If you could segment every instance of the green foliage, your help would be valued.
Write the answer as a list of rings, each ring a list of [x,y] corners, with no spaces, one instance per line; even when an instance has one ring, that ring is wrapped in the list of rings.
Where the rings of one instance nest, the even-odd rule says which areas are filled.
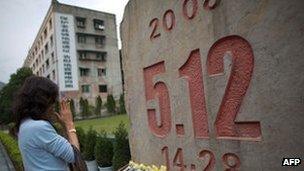
[[[99,96],[96,97],[96,101],[95,106],[96,104],[95,111],[96,116],[97,115],[101,115],[102,101],[101,97]]]
[[[90,114],[90,109],[89,104],[87,99],[84,99],[81,97],[79,102],[80,106],[81,114],[83,118],[87,118]]]
[[[17,72],[11,75],[10,78],[9,83],[5,85],[1,91],[0,92],[0,123],[7,123],[12,122],[12,113],[11,109],[13,100],[15,94],[20,88],[23,84],[26,78],[32,75],[33,75],[32,70],[29,68],[25,68],[25,67],[17,70]]]
[[[125,104],[124,98],[124,94],[122,94],[120,95],[119,104],[119,110],[120,114],[122,114],[126,113]]]
[[[122,123],[120,123],[118,127],[114,133],[115,137],[114,151],[113,162],[113,169],[116,170],[126,165],[130,160],[131,159],[130,152],[128,137],[128,134],[124,124]]]
[[[0,83],[0,91],[5,85],[5,83],[1,82]]]
[[[71,112],[73,116],[74,119],[76,115],[74,100],[72,98],[70,101],[70,106]]]
[[[108,93],[106,107],[107,107],[107,111],[110,113],[115,113],[115,110],[116,106],[115,101],[113,95],[109,94]]]
[[[67,135],[66,134],[66,132],[64,131],[66,131],[64,127],[58,122],[56,122],[52,124],[57,133],[63,136]]]
[[[95,111],[96,110],[94,106],[93,105],[89,105],[88,103],[88,110],[89,108],[88,115],[89,116],[91,116]]]
[[[90,110],[91,112],[91,108],[87,99],[85,99],[84,102],[84,108],[85,109],[84,112],[85,110],[84,114],[86,115],[86,119],[91,113]]]
[[[0,140],[4,146],[8,154],[14,165],[16,170],[18,171],[22,171],[23,169],[22,157],[18,147],[18,144],[16,140],[8,134],[5,133],[1,131],[0,134]]]
[[[86,136],[84,129],[81,127],[77,127],[75,128],[76,130],[78,139],[80,147],[80,151],[83,152],[84,148],[84,147]]]
[[[7,125],[9,133],[9,136],[10,134],[13,138],[17,138],[17,134],[16,127],[15,128],[16,123],[12,122],[8,124]]]
[[[95,156],[97,163],[100,167],[108,167],[112,166],[113,152],[113,145],[110,139],[107,138],[107,135],[105,131],[103,130],[102,130],[100,135],[101,136],[97,138],[97,140],[95,148]]]
[[[79,101],[80,111],[81,116],[84,117],[85,117],[84,111],[85,113],[84,109],[85,111],[84,106],[84,99],[81,97]]]
[[[87,133],[85,137],[84,146],[84,159],[88,161],[91,161],[95,159],[94,156],[94,150],[96,142],[97,137],[97,133],[96,131],[92,129],[92,126]]]

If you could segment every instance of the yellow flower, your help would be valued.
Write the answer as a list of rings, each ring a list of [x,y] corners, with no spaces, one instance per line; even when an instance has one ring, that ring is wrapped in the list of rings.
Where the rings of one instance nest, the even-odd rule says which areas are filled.
[[[162,165],[160,168],[160,171],[167,171],[166,167]]]
[[[140,171],[167,171],[166,167],[165,166],[161,166],[159,169],[157,166],[153,165],[150,166],[146,164],[141,163],[141,164],[133,162],[135,161],[130,161],[129,164],[130,167],[134,169],[136,169]]]

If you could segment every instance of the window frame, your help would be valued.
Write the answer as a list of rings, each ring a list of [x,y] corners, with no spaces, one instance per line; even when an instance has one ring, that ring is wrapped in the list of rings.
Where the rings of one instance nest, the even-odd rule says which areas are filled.
[[[86,42],[86,36],[82,35],[77,35],[77,42],[80,44],[85,44]]]
[[[87,59],[87,53],[85,52],[78,52],[79,54],[79,58],[80,60],[84,60]]]
[[[98,77],[101,77],[106,76],[106,68],[97,68],[97,73]]]
[[[105,30],[105,24],[104,20],[98,19],[93,19],[93,21],[94,25],[93,25],[96,31],[97,30]],[[101,27],[102,28],[99,27],[100,25]]]
[[[81,92],[84,93],[90,93],[91,91],[91,85],[87,84],[83,84],[85,85],[81,85]]]
[[[99,94],[100,93],[107,93],[108,91],[108,89],[107,84],[100,84],[102,85],[98,85]],[[104,87],[103,88],[103,86],[104,86]]]
[[[79,67],[79,71],[80,77],[86,77],[90,76],[90,68],[85,68]]]
[[[76,17],[76,26],[79,28],[85,28],[86,26],[86,18],[80,17]],[[83,24],[80,24],[81,23]]]

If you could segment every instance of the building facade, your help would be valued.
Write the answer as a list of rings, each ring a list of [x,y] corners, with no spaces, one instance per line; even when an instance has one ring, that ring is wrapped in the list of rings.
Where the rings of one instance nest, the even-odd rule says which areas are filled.
[[[59,3],[55,0],[53,0],[45,18],[24,62],[24,67],[30,67],[35,75],[46,77],[58,84],[61,97],[68,97],[73,99],[77,107],[80,98],[88,99],[90,104],[94,106],[95,100],[99,95],[104,101],[108,94],[112,94],[117,100],[122,92],[122,84],[120,60],[119,54],[115,15],[103,12],[73,6]]]

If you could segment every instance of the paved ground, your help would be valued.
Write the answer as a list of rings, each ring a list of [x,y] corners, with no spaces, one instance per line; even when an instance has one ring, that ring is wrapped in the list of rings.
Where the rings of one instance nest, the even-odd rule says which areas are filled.
[[[4,147],[0,141],[0,171],[15,171],[15,170],[11,161],[7,154],[5,149],[4,148]]]

